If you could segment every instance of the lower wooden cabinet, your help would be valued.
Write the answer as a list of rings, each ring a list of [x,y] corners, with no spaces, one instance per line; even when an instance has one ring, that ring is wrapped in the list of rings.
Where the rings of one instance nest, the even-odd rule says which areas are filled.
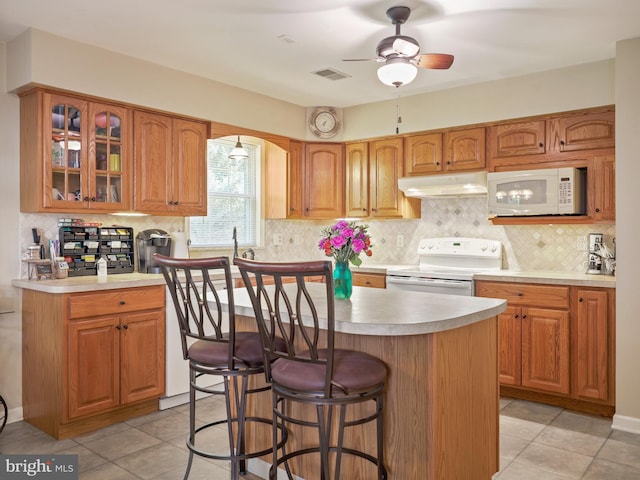
[[[366,273],[361,273],[352,271],[352,281],[354,286],[362,286],[376,288],[386,288],[386,274]]]
[[[549,403],[603,415],[612,415],[614,404],[614,347],[615,289],[483,281],[476,281],[476,296],[502,298],[508,301],[507,309],[498,317],[499,327],[499,376],[502,394]]]
[[[152,286],[129,289],[63,294],[52,294],[28,290],[23,290],[23,410],[25,420],[58,439],[77,435],[142,414],[157,410],[159,397],[164,393],[165,367],[165,286]]]

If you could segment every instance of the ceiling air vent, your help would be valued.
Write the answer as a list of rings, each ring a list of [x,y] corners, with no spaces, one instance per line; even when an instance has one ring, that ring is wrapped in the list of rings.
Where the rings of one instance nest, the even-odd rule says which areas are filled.
[[[336,70],[330,68],[326,68],[318,71],[312,72],[312,73],[321,77],[326,78],[332,80],[338,80],[346,78],[350,78],[350,75],[345,74]]]

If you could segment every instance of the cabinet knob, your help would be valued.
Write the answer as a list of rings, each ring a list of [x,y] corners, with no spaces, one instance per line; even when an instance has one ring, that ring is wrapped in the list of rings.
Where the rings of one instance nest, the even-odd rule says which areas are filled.
[[[123,300],[122,300],[118,303],[121,305],[125,305],[126,302]]]
[[[526,318],[526,314],[523,314],[522,317],[524,320]]]
[[[123,327],[125,330],[128,329],[128,324],[125,324]]]
[[[583,298],[581,296],[578,301],[581,302],[583,302]]]
[[[599,213],[600,211],[600,209],[596,207],[595,210],[596,213]]]
[[[171,200],[167,203],[169,203],[169,205],[174,205],[174,204],[173,200]]]
[[[88,196],[84,196],[86,197],[83,197],[84,202],[85,201],[89,201],[89,197]]]
[[[440,164],[440,162],[436,162],[436,166],[439,166]]]
[[[291,212],[295,211],[295,208],[294,207],[290,207],[290,211],[293,211]]]
[[[117,324],[116,329],[121,330],[121,326],[119,324],[118,326]]]
[[[541,141],[539,144],[540,149],[541,148],[545,147],[544,146],[544,145]]]
[[[365,212],[366,212],[366,208],[362,208],[362,211]]]
[[[516,314],[515,313],[514,318],[518,319],[520,317],[518,316],[520,315]]]
[[[564,146],[565,145],[565,141],[564,140],[560,140],[560,145]]]
[[[174,205],[176,206],[179,205],[179,201],[174,201]]]
[[[452,163],[449,161],[446,162],[448,166],[449,165]]]
[[[522,297],[523,295],[523,293],[522,292],[518,292],[517,295],[517,296]]]
[[[372,208],[373,213],[374,212],[377,212],[378,210],[379,209]]]
[[[96,201],[96,197],[91,197],[91,201],[94,202]]]

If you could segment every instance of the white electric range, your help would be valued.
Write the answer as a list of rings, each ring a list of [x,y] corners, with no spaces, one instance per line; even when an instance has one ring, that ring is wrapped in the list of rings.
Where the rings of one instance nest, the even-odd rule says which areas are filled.
[[[428,238],[420,240],[418,249],[419,259],[419,264],[414,267],[388,270],[386,280],[388,289],[470,296],[474,295],[473,274],[502,269],[502,241],[477,238]]]

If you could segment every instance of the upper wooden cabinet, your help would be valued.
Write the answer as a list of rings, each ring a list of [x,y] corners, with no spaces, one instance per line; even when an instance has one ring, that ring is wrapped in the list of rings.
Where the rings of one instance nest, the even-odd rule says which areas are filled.
[[[468,171],[483,169],[486,165],[486,127],[476,127],[474,128],[454,129],[438,132],[410,136],[405,138],[405,176],[430,174],[445,172]]]
[[[398,178],[403,174],[403,138],[393,138],[379,141],[354,143],[346,145],[347,170],[346,177],[347,181],[346,190],[346,216],[385,218],[420,218],[420,199],[406,198],[398,188]]]
[[[265,218],[312,219],[331,219],[344,216],[344,186],[345,164],[342,144],[322,143],[305,143],[293,140],[288,144],[288,152],[277,147],[270,155],[271,146],[268,148],[265,160]]]
[[[345,164],[342,144],[318,143],[309,143],[304,145],[304,156],[302,168],[303,179],[299,179],[303,186],[303,218],[331,219],[340,217],[344,215],[344,184]],[[297,181],[292,177],[289,181]]]
[[[190,216],[207,215],[206,158],[207,128],[206,123],[143,111],[134,111],[135,178],[135,188],[134,207],[136,211],[157,215]]]
[[[610,223],[615,222],[615,155],[609,155],[595,156],[592,161],[588,179],[588,209],[594,221],[598,223]]]
[[[408,176],[429,174],[441,172],[443,167],[442,134],[441,132],[408,136],[405,140],[405,170],[404,174]]]
[[[496,158],[542,154],[546,152],[546,128],[544,119],[539,121],[517,122],[502,124],[489,127],[488,133],[489,157]]]
[[[501,167],[516,166],[561,161],[569,152],[615,148],[615,111],[611,108],[572,112],[540,118],[517,120],[489,126],[487,155],[489,159],[489,170],[495,170]]]
[[[112,104],[97,102],[83,98],[36,89],[21,95],[21,212],[49,212],[74,213],[89,210],[97,212],[110,212],[126,210],[131,206],[132,164],[131,113],[130,109]]]

